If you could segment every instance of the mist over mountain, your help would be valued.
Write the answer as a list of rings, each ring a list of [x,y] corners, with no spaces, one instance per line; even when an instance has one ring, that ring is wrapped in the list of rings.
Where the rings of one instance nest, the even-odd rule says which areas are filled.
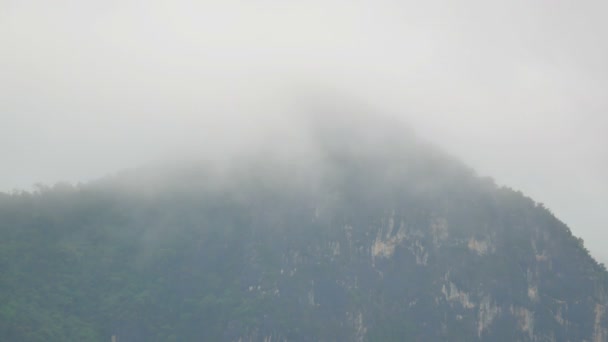
[[[420,135],[444,148],[483,175],[491,175],[498,184],[511,186],[546,204],[585,241],[593,256],[607,263],[608,181],[608,114],[608,20],[608,2],[601,0],[504,1],[398,0],[349,1],[343,0],[282,1],[278,0],[179,0],[167,1],[110,0],[0,0],[0,192],[32,188],[32,183],[89,182],[110,172],[186,154],[218,154],[218,159],[258,144],[254,141],[269,130],[298,128],[297,123],[282,123],[283,103],[310,91],[327,94],[327,89],[336,89],[411,124]]]
[[[121,341],[604,341],[608,340],[608,272],[587,252],[582,241],[545,207],[519,192],[496,184],[438,148],[423,141],[396,121],[382,120],[365,113],[328,111],[306,117],[303,133],[289,140],[272,138],[241,156],[220,160],[185,160],[136,168],[84,184],[41,186],[34,192],[0,193],[0,339],[7,341],[107,341],[114,337]]]

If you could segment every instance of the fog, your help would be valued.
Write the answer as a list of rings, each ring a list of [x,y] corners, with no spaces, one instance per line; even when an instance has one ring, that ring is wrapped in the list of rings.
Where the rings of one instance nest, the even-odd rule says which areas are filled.
[[[608,4],[604,1],[359,1],[127,1],[54,1],[2,0],[0,10],[0,191],[29,188],[36,182],[87,181],[115,171],[153,161],[203,155],[218,158],[233,156],[272,140],[277,148],[290,149],[280,141],[298,134],[299,121],[290,113],[314,109],[314,98],[346,109],[360,104],[407,123],[422,137],[436,144],[499,183],[520,190],[546,206],[571,227],[599,260],[608,261],[608,225],[608,136],[608,25],[605,20]]]

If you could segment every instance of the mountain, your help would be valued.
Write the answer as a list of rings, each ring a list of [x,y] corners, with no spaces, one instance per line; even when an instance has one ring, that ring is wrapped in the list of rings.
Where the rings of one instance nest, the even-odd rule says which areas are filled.
[[[350,114],[346,116],[319,116],[310,120],[308,140],[297,148],[278,150],[267,146],[246,157],[228,162],[184,162],[133,169],[86,184],[42,186],[37,191],[0,194],[0,341],[381,341],[608,341],[608,272],[590,256],[580,240],[544,206],[516,191],[498,186],[439,149],[421,141],[399,124]]]

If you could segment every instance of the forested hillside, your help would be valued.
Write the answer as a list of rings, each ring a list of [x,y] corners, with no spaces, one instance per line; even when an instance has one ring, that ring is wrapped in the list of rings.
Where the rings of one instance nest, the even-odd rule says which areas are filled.
[[[438,150],[420,142],[398,128],[343,125],[315,128],[314,135],[318,150],[314,161],[293,156],[271,157],[256,156],[225,167],[200,162],[138,168],[82,185],[58,184],[33,191],[0,194],[0,341],[109,341],[113,335],[120,341],[511,341],[608,341],[608,278],[604,267],[592,259],[580,240],[546,208],[517,191],[496,186],[490,179],[478,177],[472,170]]]

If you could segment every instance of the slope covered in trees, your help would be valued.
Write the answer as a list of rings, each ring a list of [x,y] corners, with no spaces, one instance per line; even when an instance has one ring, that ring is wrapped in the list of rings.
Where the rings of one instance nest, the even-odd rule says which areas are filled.
[[[338,120],[313,127],[314,153],[306,155],[256,156],[225,166],[197,163],[141,168],[79,186],[61,184],[32,191],[0,195],[0,341],[108,341],[114,335],[121,341],[259,341],[272,337],[272,341],[401,341],[405,340],[498,341],[604,341],[608,339],[607,274],[603,266],[594,261],[581,243],[551,212],[519,192],[499,187],[438,150],[421,143],[397,126]]]

